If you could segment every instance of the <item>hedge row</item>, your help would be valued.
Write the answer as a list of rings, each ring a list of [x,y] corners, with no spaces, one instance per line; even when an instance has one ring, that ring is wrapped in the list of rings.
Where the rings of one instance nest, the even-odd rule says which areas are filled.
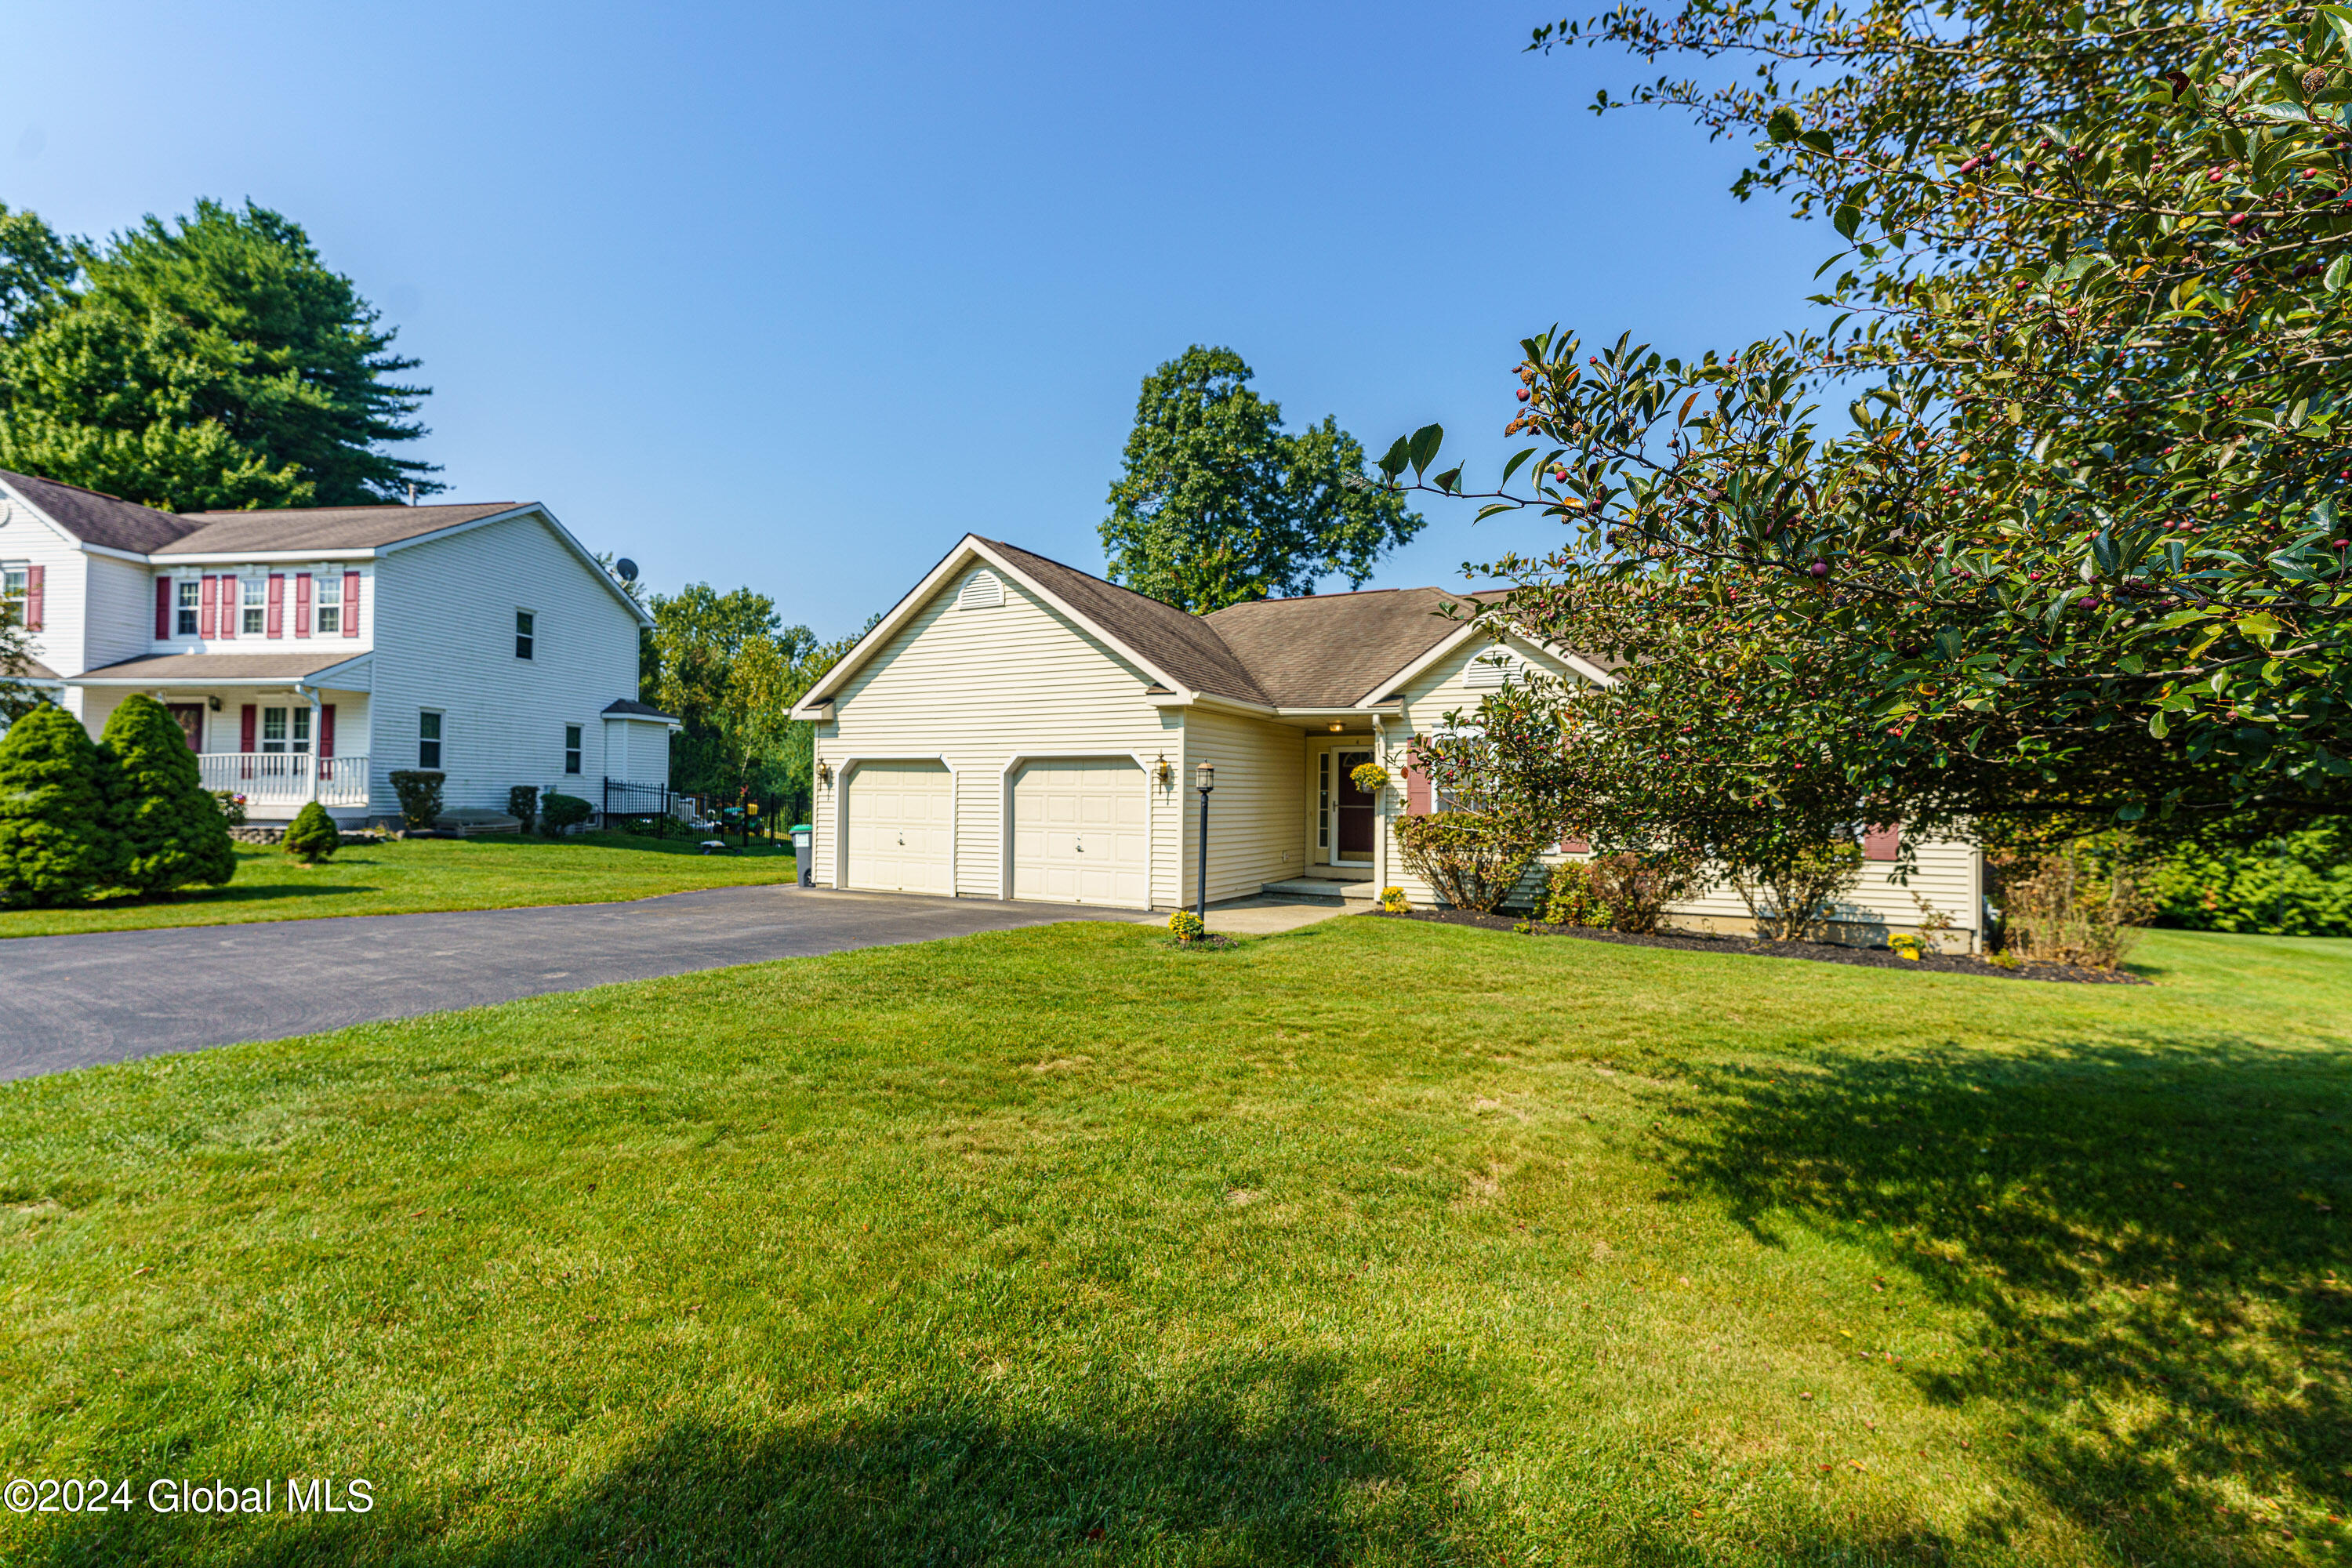
[[[236,863],[227,822],[217,801],[202,785],[199,766],[179,726],[163,706],[144,695],[132,695],[115,710],[94,744],[79,721],[60,708],[42,704],[16,721],[0,740],[0,907],[54,906],[85,903],[103,890],[119,889],[152,895],[195,884],[224,884],[232,878]]]

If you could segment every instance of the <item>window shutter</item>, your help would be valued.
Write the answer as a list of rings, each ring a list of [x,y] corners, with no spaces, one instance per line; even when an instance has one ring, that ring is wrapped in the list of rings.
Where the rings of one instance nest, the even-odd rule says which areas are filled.
[[[256,704],[247,703],[241,706],[240,714],[240,752],[252,753],[256,749],[257,721],[257,708]]]
[[[283,637],[284,574],[270,574],[268,583],[266,634],[268,638],[279,638]]]
[[[154,635],[157,640],[167,640],[173,636],[173,581],[170,576],[157,579]]]
[[[317,754],[322,759],[333,757],[334,752],[335,717],[335,704],[328,703],[322,705],[320,710],[317,742]]]
[[[1432,788],[1430,777],[1425,770],[1409,766],[1405,771],[1406,791],[1406,806],[1408,815],[1416,816],[1429,815],[1432,803]]]
[[[45,617],[45,564],[35,563],[28,565],[26,574],[26,626],[28,631],[37,631],[42,628]]]
[[[225,640],[234,639],[237,635],[241,613],[242,583],[240,577],[224,574],[219,578],[220,595],[219,635]]]
[[[311,635],[313,579],[310,574],[304,573],[295,575],[295,620],[294,636],[299,638],[307,638]]]
[[[1900,847],[1900,823],[1865,828],[1862,840],[1865,859],[1874,861],[1892,861],[1898,858]]]
[[[353,639],[359,636],[359,623],[360,574],[354,570],[343,573],[341,597],[341,637]]]
[[[1563,853],[1573,854],[1581,854],[1588,853],[1590,848],[1589,842],[1581,839],[1566,839],[1561,842],[1560,849]]]
[[[208,640],[217,637],[218,601],[219,580],[215,575],[205,574],[201,581],[199,631],[202,637]]]

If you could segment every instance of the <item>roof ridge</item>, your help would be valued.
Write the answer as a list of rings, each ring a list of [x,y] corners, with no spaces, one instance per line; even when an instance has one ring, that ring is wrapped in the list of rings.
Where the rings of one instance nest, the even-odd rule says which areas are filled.
[[[264,518],[328,511],[377,511],[476,509],[484,507],[512,508],[531,504],[509,500],[490,501],[463,501],[408,503],[397,501],[300,507],[208,509],[168,514],[184,519],[205,518]]]

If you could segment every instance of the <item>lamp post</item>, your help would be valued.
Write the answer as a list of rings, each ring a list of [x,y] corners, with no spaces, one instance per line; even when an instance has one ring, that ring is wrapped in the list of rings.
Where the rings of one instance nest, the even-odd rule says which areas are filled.
[[[1213,788],[1214,769],[1211,763],[1204,761],[1198,765],[1196,773],[1201,811],[1195,912],[1205,929],[1206,880],[1208,867],[1208,839],[1209,797]]]

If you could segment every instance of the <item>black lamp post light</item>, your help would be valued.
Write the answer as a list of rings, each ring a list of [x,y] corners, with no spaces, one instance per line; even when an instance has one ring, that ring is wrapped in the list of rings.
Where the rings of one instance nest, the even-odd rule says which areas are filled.
[[[1209,797],[1213,788],[1214,768],[1211,763],[1203,761],[1197,767],[1197,785],[1201,805],[1198,866],[1195,913],[1205,930],[1206,883],[1208,866]]]

